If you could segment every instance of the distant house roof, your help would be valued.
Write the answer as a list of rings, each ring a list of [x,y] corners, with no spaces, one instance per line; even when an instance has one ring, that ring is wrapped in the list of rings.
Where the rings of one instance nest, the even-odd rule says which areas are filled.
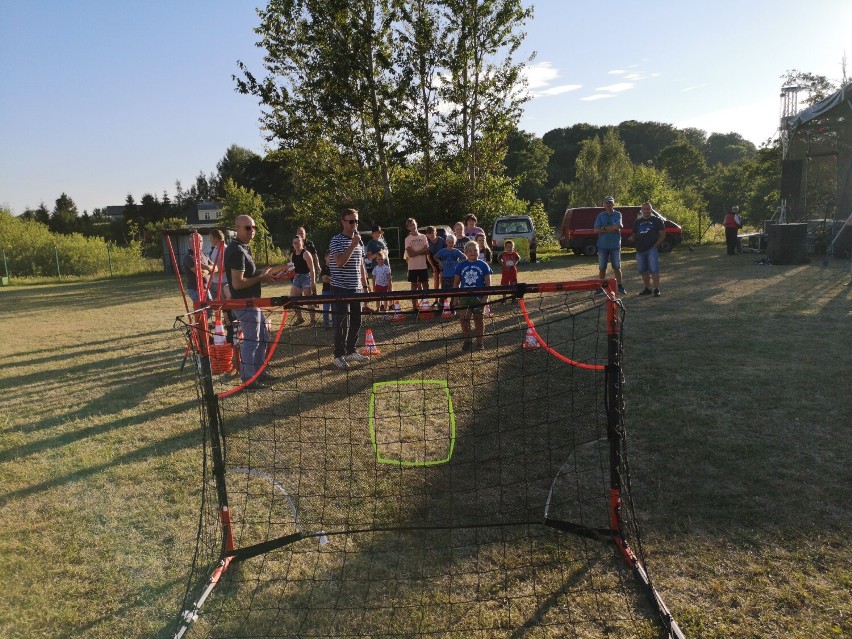
[[[214,228],[218,226],[218,221],[221,216],[221,204],[217,202],[197,202],[185,207],[185,208],[175,216],[185,219],[189,225]],[[123,219],[124,213],[125,205],[105,206],[107,216],[114,221]]]
[[[124,210],[124,205],[120,205],[116,206],[106,206],[106,215],[113,220],[119,220],[123,218]]]

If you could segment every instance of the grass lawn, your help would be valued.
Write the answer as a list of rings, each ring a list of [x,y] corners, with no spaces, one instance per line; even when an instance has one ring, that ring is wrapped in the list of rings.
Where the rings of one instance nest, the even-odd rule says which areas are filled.
[[[641,287],[631,252],[626,254],[625,395],[633,487],[651,576],[687,637],[712,638],[839,637],[852,635],[852,570],[848,539],[852,532],[849,373],[852,368],[852,294],[847,263],[757,267],[751,254],[727,257],[721,245],[683,248],[663,257],[662,298],[635,297]],[[0,289],[0,490],[0,576],[4,582],[0,627],[2,637],[165,637],[180,605],[193,549],[198,512],[199,417],[190,370],[181,371],[182,344],[171,324],[183,310],[174,281],[162,275]],[[565,256],[520,268],[522,282],[595,278],[598,266],[585,257]],[[404,287],[404,268],[395,262],[396,285]]]

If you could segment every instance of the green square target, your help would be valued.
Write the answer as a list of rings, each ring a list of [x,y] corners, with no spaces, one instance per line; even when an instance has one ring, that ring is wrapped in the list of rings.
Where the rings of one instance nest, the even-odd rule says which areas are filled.
[[[369,411],[369,423],[370,435],[378,463],[406,466],[428,466],[446,463],[452,458],[456,432],[452,399],[447,380],[399,380],[374,383],[371,391]]]

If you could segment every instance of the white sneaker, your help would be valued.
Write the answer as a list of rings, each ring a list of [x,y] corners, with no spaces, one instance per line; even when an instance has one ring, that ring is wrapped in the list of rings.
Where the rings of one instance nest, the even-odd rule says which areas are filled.
[[[333,360],[334,365],[339,368],[342,369],[348,369],[349,367],[347,362],[345,358],[343,357],[338,357]]]
[[[360,363],[369,361],[370,358],[361,354],[357,352],[354,352],[346,356],[345,359],[348,362],[356,362]]]

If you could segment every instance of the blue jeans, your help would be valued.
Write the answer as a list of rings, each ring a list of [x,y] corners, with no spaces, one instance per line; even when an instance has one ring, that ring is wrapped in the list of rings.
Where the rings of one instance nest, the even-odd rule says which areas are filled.
[[[361,301],[335,301],[333,317],[334,331],[334,357],[337,358],[354,353],[359,331],[361,324]],[[332,294],[349,295],[356,294],[356,290],[332,286]]]
[[[613,269],[620,269],[621,265],[620,260],[621,256],[620,252],[620,248],[598,248],[599,268],[601,271],[605,271],[607,267],[607,263],[609,260],[612,264]]]
[[[269,336],[264,315],[260,309],[243,309],[232,311],[234,318],[240,322],[243,337],[240,347],[240,357],[241,361],[240,372],[240,380],[245,382],[252,378],[260,369],[265,358]]]
[[[198,302],[199,298],[198,291],[194,289],[186,289],[187,294],[190,299],[194,302]],[[211,300],[212,298],[208,289],[205,300]]]
[[[659,275],[659,251],[655,246],[645,251],[636,253],[637,265],[639,274],[650,273],[654,275]]]

